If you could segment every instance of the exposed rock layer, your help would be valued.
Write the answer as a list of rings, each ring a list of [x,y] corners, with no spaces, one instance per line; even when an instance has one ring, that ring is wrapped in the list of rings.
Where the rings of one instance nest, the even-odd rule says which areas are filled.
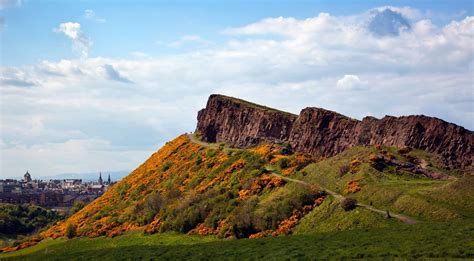
[[[202,139],[209,142],[223,142],[231,146],[241,148],[251,147],[263,142],[280,143],[287,142],[297,151],[329,157],[337,154],[352,146],[364,145],[381,144],[389,146],[404,147],[427,150],[440,156],[447,167],[472,169],[474,157],[474,133],[460,126],[435,118],[421,115],[396,117],[389,116],[379,119],[372,117],[366,117],[362,121],[356,120],[334,112],[318,108],[306,108],[302,110],[299,116],[258,105],[234,98],[220,95],[211,95],[205,108],[198,112],[197,131],[202,134]]]
[[[219,95],[211,95],[208,101],[206,108],[198,112],[198,118],[197,129],[202,135],[203,140],[210,142],[224,142],[232,146],[242,148],[249,147],[264,142],[273,142],[277,143],[287,141],[290,135],[292,125],[298,116],[288,113],[279,111],[237,99]]]

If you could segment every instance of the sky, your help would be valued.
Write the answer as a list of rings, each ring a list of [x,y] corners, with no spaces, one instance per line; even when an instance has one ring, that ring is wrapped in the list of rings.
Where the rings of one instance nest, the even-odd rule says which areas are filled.
[[[166,142],[183,133],[195,131],[197,110],[204,108],[209,94],[218,93],[232,96],[295,113],[306,107],[322,107],[358,119],[369,115],[377,117],[422,114],[439,118],[474,130],[474,1],[190,1],[80,1],[0,0],[0,178],[20,178],[28,169],[34,178],[66,173],[133,170]]]

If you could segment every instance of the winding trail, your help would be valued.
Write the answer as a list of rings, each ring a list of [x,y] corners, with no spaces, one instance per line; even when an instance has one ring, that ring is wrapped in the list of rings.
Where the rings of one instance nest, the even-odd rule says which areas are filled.
[[[216,143],[210,143],[202,141],[195,137],[194,134],[190,133],[187,134],[187,135],[191,142],[195,143],[204,147],[215,149],[219,148],[219,145]]]
[[[336,199],[341,201],[345,199],[344,196],[326,188],[321,187],[319,184],[311,184],[307,182],[287,177],[276,173],[271,170],[267,169],[268,173],[273,176],[278,177],[282,179],[287,181],[297,183],[306,186],[311,186],[315,185],[318,186]],[[198,139],[192,134],[187,134],[191,142],[195,143],[204,147],[216,149],[219,148],[219,144],[213,143],[209,143],[202,141]],[[407,224],[411,224],[412,225],[417,223],[417,221],[405,216],[399,214],[391,213],[390,211],[389,216],[399,220]],[[378,209],[366,204],[361,203],[357,203],[357,206],[367,209],[373,212],[379,213],[384,215],[388,213],[386,210]]]
[[[293,182],[307,186],[312,186],[312,184],[299,180],[283,176],[272,171],[267,169],[268,172],[273,176],[278,177],[287,181]],[[418,223],[414,220],[406,216],[405,216],[398,214],[393,213],[389,213],[390,217],[392,217],[401,221],[407,224],[411,224],[412,225]],[[378,209],[368,205],[361,203],[357,203],[357,207],[361,207],[377,213],[384,214],[384,215],[388,213],[386,210]],[[318,186],[336,199],[341,201],[345,199],[345,197],[337,193],[326,188],[324,188],[318,185],[319,184],[313,184]]]

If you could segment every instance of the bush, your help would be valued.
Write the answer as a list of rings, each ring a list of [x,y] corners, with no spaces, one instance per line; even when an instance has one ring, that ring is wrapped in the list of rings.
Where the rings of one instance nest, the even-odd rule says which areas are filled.
[[[345,211],[349,211],[355,209],[357,206],[357,200],[352,198],[346,198],[342,201],[341,206]]]
[[[73,205],[69,212],[70,215],[72,215],[82,209],[85,205],[85,203],[83,201],[77,200],[75,201],[74,201]]]
[[[216,155],[218,151],[213,149],[209,150],[206,154],[206,157],[211,158],[215,156],[216,156]]]
[[[232,227],[232,232],[236,238],[244,238],[248,237],[256,232],[254,225],[255,222],[254,213],[257,204],[256,200],[249,200],[244,202],[243,202],[236,207],[233,212],[230,219],[230,223]]]
[[[285,155],[289,155],[293,154],[293,151],[291,145],[289,143],[285,143],[281,145],[283,146],[282,147],[280,151],[280,154]]]
[[[195,162],[196,167],[197,166],[200,166],[202,162],[202,157],[200,156],[198,156]]]
[[[160,194],[157,192],[153,192],[147,196],[145,201],[145,205],[147,209],[151,210],[151,212],[155,213],[155,214],[159,212],[164,205],[164,201]]]
[[[380,157],[374,154],[370,154],[368,157],[369,161],[373,162],[377,162],[380,161]]]
[[[275,154],[271,153],[267,155],[265,159],[266,159],[266,161],[270,162],[274,157],[274,155]]]
[[[207,168],[210,169],[213,167],[214,167],[215,163],[213,162],[208,162],[206,165]]]
[[[130,187],[126,182],[121,184],[117,187],[117,191],[120,198],[123,199],[128,191]]]
[[[348,165],[344,165],[340,166],[338,173],[339,171],[339,177],[342,177],[349,172],[350,168]]]
[[[414,156],[410,155],[406,155],[406,158],[410,163],[415,164],[420,164],[420,160]]]
[[[278,163],[280,168],[282,169],[286,169],[289,165],[289,159],[287,158],[281,158]]]
[[[386,167],[384,158],[374,154],[370,154],[368,158],[371,166],[376,169],[376,170],[381,171]]]
[[[167,162],[161,167],[161,171],[167,171],[173,164],[174,163],[167,161],[169,162]]]
[[[412,150],[408,147],[403,147],[399,149],[398,148],[398,152],[401,154],[405,154],[410,152]]]
[[[65,236],[69,239],[70,239],[76,236],[76,226],[72,224],[68,224],[68,225],[65,232]]]
[[[255,228],[261,231],[269,229],[277,229],[279,222],[289,217],[295,209],[299,209],[305,205],[312,204],[319,193],[317,190],[305,186],[297,185],[289,187],[287,186],[266,198],[259,203],[255,212]]]

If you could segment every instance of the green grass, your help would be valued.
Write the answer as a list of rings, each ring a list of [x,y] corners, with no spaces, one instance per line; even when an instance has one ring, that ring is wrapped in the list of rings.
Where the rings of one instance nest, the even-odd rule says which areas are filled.
[[[329,196],[323,203],[301,219],[298,225],[294,228],[293,233],[296,234],[321,233],[367,228],[382,227],[387,227],[400,221],[393,219],[387,219],[382,215],[363,208],[357,208],[352,211],[345,212],[340,205],[340,202]]]
[[[390,166],[382,171],[375,170],[368,162],[368,155],[373,154],[380,154],[374,147],[354,147],[332,158],[308,166],[304,169],[305,177],[300,173],[296,178],[336,191],[346,196],[353,197],[359,201],[367,204],[371,203],[375,207],[410,216],[418,220],[423,220],[427,221],[436,220],[440,221],[463,217],[474,218],[474,176],[459,176],[447,181],[433,180],[411,173],[397,172]],[[445,169],[439,168],[435,158],[431,154],[414,151],[410,154],[430,163],[432,170],[447,174],[452,174],[457,172],[447,173]],[[341,166],[348,165],[352,159],[359,159],[362,163],[354,174],[350,172],[341,177],[338,171]],[[360,180],[361,191],[350,195],[344,191],[350,180]],[[406,161],[405,156],[398,154],[394,148],[385,147],[400,161]]]
[[[147,236],[139,232],[131,233],[114,238],[79,238],[71,240],[58,239],[54,240],[49,239],[33,247],[11,253],[1,254],[0,259],[37,260],[88,260],[92,259],[111,260],[137,259],[183,260],[246,260],[250,259],[281,260],[296,259],[305,260],[309,259],[374,258],[378,259],[395,258],[409,259],[414,258],[474,258],[474,223],[470,221],[457,220],[450,222],[442,222],[422,223],[412,226],[397,222],[386,227],[367,229],[358,229],[327,233],[284,236],[274,238],[230,240],[222,240],[211,237],[191,236],[179,234],[158,234]]]
[[[287,112],[283,111],[273,108],[268,107],[254,103],[237,98],[223,95],[216,95],[216,96],[233,101],[234,103],[243,105],[245,107],[250,107],[268,112],[278,113],[279,114],[287,116],[285,117],[295,118],[299,115],[297,115]]]

